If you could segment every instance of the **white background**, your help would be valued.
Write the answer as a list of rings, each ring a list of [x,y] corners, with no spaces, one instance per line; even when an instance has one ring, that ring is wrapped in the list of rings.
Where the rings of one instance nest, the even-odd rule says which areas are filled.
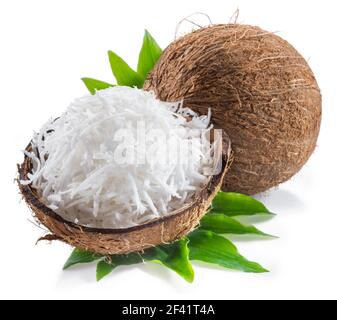
[[[0,98],[1,104],[0,125],[2,146],[0,180],[1,211],[0,244],[0,298],[59,298],[154,299],[322,299],[337,298],[337,231],[337,219],[335,181],[337,117],[336,60],[336,1],[232,1],[195,0],[191,1],[129,1],[95,0],[63,1],[11,0],[0,3]],[[30,212],[20,198],[14,181],[16,164],[22,160],[21,151],[32,136],[33,129],[38,129],[48,119],[59,115],[73,98],[85,94],[86,90],[79,78],[86,76],[113,82],[106,53],[108,49],[115,50],[135,67],[144,29],[148,29],[163,48],[173,40],[178,21],[196,11],[207,12],[215,23],[226,23],[238,7],[240,11],[239,22],[257,25],[269,31],[276,31],[295,46],[309,61],[317,77],[324,99],[322,128],[316,152],[305,167],[295,178],[260,197],[272,211],[279,213],[278,217],[259,226],[265,231],[280,236],[278,240],[238,241],[237,245],[243,254],[270,269],[271,273],[262,275],[244,274],[195,264],[196,279],[191,286],[172,272],[154,264],[119,269],[100,283],[95,283],[95,266],[85,266],[64,273],[61,267],[71,251],[67,245],[59,243],[34,245],[43,232],[28,221]],[[206,24],[206,20],[198,18],[198,22]]]

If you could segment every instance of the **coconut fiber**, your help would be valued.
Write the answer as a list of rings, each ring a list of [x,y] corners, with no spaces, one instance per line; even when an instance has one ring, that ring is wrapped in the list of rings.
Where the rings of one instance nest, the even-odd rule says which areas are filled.
[[[254,194],[264,191],[289,179],[305,164],[315,148],[321,122],[321,95],[313,73],[304,58],[286,41],[274,34],[253,26],[234,24],[227,25],[215,25],[195,31],[175,41],[166,49],[145,83],[145,89],[154,91],[159,99],[167,101],[177,101],[184,98],[184,105],[201,114],[206,114],[210,106],[212,110],[213,122],[216,127],[225,129],[232,141],[235,159],[223,185],[223,190]]]

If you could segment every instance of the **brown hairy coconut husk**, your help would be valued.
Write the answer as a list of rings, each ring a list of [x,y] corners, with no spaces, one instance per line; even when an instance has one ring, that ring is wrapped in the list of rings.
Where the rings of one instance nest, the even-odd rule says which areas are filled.
[[[165,51],[146,81],[144,89],[153,90],[161,100],[170,101],[184,100],[184,105],[202,114],[207,114],[208,108],[212,108],[213,122],[228,133],[232,141],[235,159],[223,186],[223,190],[254,194],[264,191],[289,179],[305,164],[315,148],[321,121],[321,98],[320,91],[312,71],[303,57],[286,41],[274,34],[253,26],[236,24],[216,25],[195,31],[173,42]]]
[[[31,209],[37,221],[49,229],[52,233],[40,239],[45,240],[60,240],[81,249],[105,255],[112,254],[122,254],[140,251],[160,244],[172,242],[181,238],[195,228],[211,204],[211,202],[220,189],[227,171],[232,161],[231,146],[229,138],[225,135],[223,139],[223,146],[222,151],[219,155],[218,161],[222,161],[221,171],[220,173],[209,177],[207,184],[199,192],[194,195],[192,200],[183,207],[178,210],[171,212],[170,215],[160,218],[138,226],[122,229],[100,229],[82,226],[65,220],[55,212],[49,208],[43,203],[38,195],[36,190],[29,185],[24,185],[20,184],[20,180],[27,180],[27,174],[31,172],[32,166],[30,158],[25,157],[24,162],[18,166],[19,177],[18,184],[22,195],[27,204]],[[26,150],[31,151],[30,144]]]

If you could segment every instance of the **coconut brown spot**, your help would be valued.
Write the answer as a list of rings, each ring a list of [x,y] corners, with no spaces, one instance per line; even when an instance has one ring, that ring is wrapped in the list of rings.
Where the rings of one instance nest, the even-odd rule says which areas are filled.
[[[226,25],[216,25],[195,31],[173,42],[165,51],[146,81],[144,88],[155,92],[158,98],[165,101],[176,101],[184,98],[184,106],[205,115],[210,107],[212,109],[213,123],[227,132],[231,138],[235,155],[235,160],[224,182],[223,190],[252,194],[262,192],[289,179],[301,169],[315,149],[321,121],[321,94],[313,73],[304,58],[286,41],[272,33],[267,32],[257,27],[247,25],[230,24]]]

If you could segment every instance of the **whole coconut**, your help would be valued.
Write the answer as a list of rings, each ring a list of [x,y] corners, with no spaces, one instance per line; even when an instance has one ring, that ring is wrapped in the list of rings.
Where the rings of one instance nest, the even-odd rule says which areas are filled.
[[[170,101],[184,100],[184,105],[200,113],[207,114],[208,108],[212,109],[213,121],[217,127],[224,129],[229,135],[232,141],[235,156],[235,160],[223,186],[223,190],[252,194],[262,192],[287,180],[300,170],[315,149],[321,121],[321,98],[320,91],[312,71],[303,57],[286,41],[272,33],[267,32],[257,27],[246,25],[231,24],[227,25],[216,25],[195,31],[173,42],[165,51],[153,70],[149,75],[144,87],[147,91],[152,89],[161,100]]]

